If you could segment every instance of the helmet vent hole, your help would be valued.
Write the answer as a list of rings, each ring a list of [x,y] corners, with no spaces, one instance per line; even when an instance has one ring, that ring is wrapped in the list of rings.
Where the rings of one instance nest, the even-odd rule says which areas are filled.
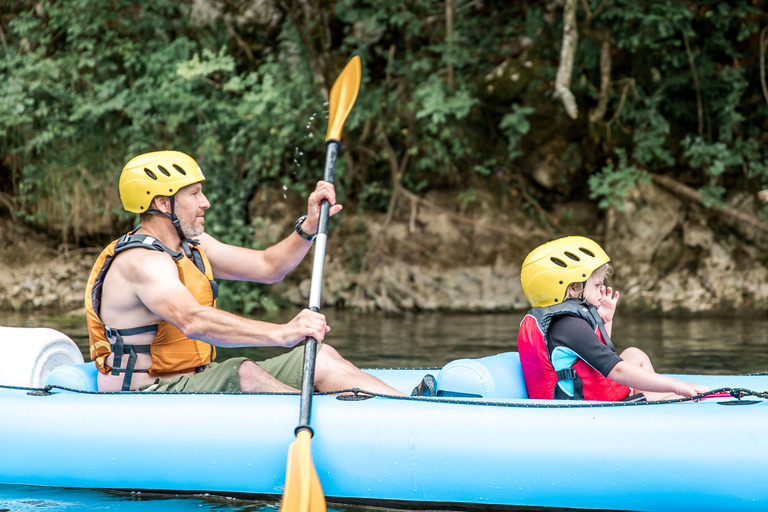
[[[580,258],[576,255],[570,252],[566,252],[568,251],[564,252],[565,255],[572,260],[576,261],[580,261]]]
[[[591,257],[595,257],[595,254],[587,249],[583,248],[579,248],[580,251],[585,254]]]
[[[158,169],[161,173],[167,177],[170,177],[170,173],[167,169],[160,165],[158,165]]]
[[[187,172],[180,166],[176,164],[173,164],[173,167],[181,174],[185,176],[187,175]]]
[[[568,265],[563,261],[557,258],[553,257],[550,258],[553,263],[561,267],[566,268],[567,268]]]
[[[144,171],[148,177],[155,181],[158,179],[156,175],[149,169],[148,168],[144,168]]]

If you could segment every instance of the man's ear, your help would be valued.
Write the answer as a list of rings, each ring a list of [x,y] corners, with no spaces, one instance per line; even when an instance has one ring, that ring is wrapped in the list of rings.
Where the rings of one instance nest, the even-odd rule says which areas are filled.
[[[163,213],[171,213],[170,197],[165,196],[155,196],[152,201],[150,207],[156,209]]]

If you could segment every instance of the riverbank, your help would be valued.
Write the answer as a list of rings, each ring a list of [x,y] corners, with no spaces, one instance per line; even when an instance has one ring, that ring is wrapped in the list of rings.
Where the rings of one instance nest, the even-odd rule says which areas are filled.
[[[641,184],[628,194],[622,210],[612,209],[602,213],[591,203],[571,203],[532,219],[518,205],[501,205],[493,193],[479,194],[472,204],[464,207],[451,193],[429,193],[421,198],[402,191],[387,214],[354,212],[350,207],[332,223],[324,275],[323,306],[395,313],[410,311],[489,312],[526,310],[528,306],[519,282],[520,265],[527,252],[542,242],[561,236],[540,228],[545,223],[558,233],[588,235],[603,245],[611,256],[615,272],[609,283],[621,292],[621,310],[655,315],[768,315],[768,242],[759,225],[711,210],[655,184]],[[86,278],[100,248],[58,249],[55,241],[8,219],[0,219],[0,237],[7,242],[0,252],[0,308],[16,311],[47,309],[66,312],[81,310]],[[251,213],[256,238],[267,245],[287,236],[299,205],[285,205],[276,213],[267,195]],[[308,257],[292,274],[269,290],[299,308],[307,304],[312,260]],[[756,219],[758,204],[752,196],[730,200],[746,218]]]

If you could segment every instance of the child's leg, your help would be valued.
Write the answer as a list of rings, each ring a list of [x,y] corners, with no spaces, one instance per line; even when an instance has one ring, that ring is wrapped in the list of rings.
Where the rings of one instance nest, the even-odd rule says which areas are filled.
[[[642,350],[635,347],[630,347],[621,352],[620,356],[624,361],[630,364],[641,367],[650,371],[655,372],[652,364],[648,356]],[[680,398],[679,396],[668,392],[651,392],[637,389],[633,389],[632,394],[643,393],[648,401],[662,400]]]
[[[635,347],[629,347],[620,353],[620,357],[626,362],[633,365],[638,366],[653,372],[654,370],[653,366],[648,356],[641,350]]]

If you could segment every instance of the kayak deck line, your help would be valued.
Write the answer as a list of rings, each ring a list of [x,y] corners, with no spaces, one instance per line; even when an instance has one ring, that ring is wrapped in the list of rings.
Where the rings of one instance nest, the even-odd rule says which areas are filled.
[[[697,402],[709,399],[724,398],[732,398],[736,400],[717,403],[723,405],[754,405],[762,400],[741,400],[747,397],[768,399],[768,391],[756,391],[745,388],[731,388],[725,387],[712,390],[706,394],[675,399],[641,402],[573,401],[517,399],[509,399],[515,401],[505,401],[448,397],[433,397],[399,396],[377,393],[355,388],[351,388],[333,391],[315,392],[313,396],[330,396],[337,395],[337,400],[348,401],[364,400],[372,398],[464,405],[535,408],[586,408],[664,405],[668,404]],[[104,395],[146,395],[150,393],[136,391],[131,392],[115,391],[103,392],[70,388],[58,385],[47,385],[42,388],[32,388],[20,386],[10,386],[0,385],[0,388],[26,390],[30,396],[46,396],[53,395],[56,389],[72,393]],[[295,393],[279,392],[260,392],[256,393],[236,392],[186,392],[163,391],[159,392],[151,392],[151,395],[171,395],[175,396],[194,395],[267,396],[299,396]],[[351,395],[341,393],[353,393]]]

